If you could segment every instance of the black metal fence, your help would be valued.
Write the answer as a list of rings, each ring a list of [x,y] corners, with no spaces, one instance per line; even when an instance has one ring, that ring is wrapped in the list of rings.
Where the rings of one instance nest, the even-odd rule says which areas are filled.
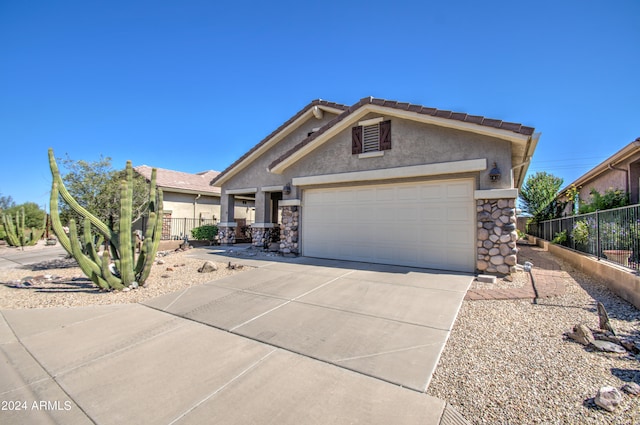
[[[640,267],[640,205],[619,208],[535,223],[529,223],[528,234],[583,252],[596,256],[639,271]]]
[[[218,221],[213,219],[187,218],[169,218],[165,217],[163,220],[162,233],[162,240],[180,240],[185,238],[192,239],[193,237],[191,233],[192,229],[198,227],[205,225],[216,225]],[[139,223],[139,225],[134,227],[146,232],[147,221],[145,216],[143,217]]]

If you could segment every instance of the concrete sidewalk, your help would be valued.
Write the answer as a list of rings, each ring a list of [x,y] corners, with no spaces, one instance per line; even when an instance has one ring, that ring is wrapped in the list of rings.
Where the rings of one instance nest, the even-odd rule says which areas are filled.
[[[10,310],[0,311],[0,400],[8,408],[0,411],[0,424],[62,423],[67,424],[99,423],[179,424],[198,423],[253,424],[419,424],[466,423],[446,402],[423,394],[431,376],[472,276],[429,272],[422,270],[340,263],[297,264],[293,263],[262,262],[262,267],[150,301],[150,307],[135,304],[66,309]]]

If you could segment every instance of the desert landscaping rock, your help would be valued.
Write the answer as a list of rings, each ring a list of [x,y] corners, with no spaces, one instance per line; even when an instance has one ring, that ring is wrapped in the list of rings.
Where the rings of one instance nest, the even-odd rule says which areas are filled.
[[[176,271],[166,271],[162,265],[154,265],[144,287],[128,288],[124,291],[102,292],[89,280],[83,275],[74,259],[36,264],[28,269],[23,268],[5,269],[0,270],[0,309],[71,307],[141,302],[162,295],[222,278],[231,274],[241,272],[243,268],[227,269],[225,263],[213,263],[218,267],[217,271],[210,273],[199,273],[203,260],[189,257],[193,250],[177,252],[171,251],[160,253],[163,258],[170,261]],[[40,280],[21,287],[12,287],[17,282],[22,282],[25,277],[33,277],[41,274],[53,275],[51,280]],[[64,268],[54,268],[60,264]]]
[[[568,276],[563,280],[567,291],[559,297],[538,300],[536,305],[529,300],[464,301],[433,377],[427,390],[427,394],[446,400],[472,424],[550,424],[611,425],[640,423],[640,397],[625,395],[614,412],[605,411],[594,404],[594,397],[598,389],[604,386],[619,388],[630,382],[640,383],[640,360],[631,353],[621,354],[596,351],[563,337],[564,332],[581,322],[591,329],[598,329],[597,301],[602,302],[609,313],[610,320],[620,338],[640,342],[640,310],[617,297],[595,278],[579,272],[546,252],[541,252],[540,257],[557,261]],[[499,278],[496,284],[473,282],[471,287],[490,288],[506,287],[526,280],[530,273],[520,271],[514,274],[514,283]],[[532,248],[522,247],[520,262],[525,260],[523,253]],[[533,260],[539,270],[544,261]],[[487,341],[499,341],[499,344],[487,344]]]
[[[206,261],[198,270],[199,273],[210,273],[214,272],[218,270],[218,268],[217,264],[211,261]]]
[[[596,405],[610,412],[614,412],[623,400],[622,394],[616,387],[606,386],[599,389],[594,401]]]
[[[602,351],[607,352],[624,354],[627,352],[625,348],[619,345],[609,341],[598,340],[594,340],[591,344],[599,350]]]
[[[581,344],[586,346],[596,341],[590,329],[586,325],[582,324],[577,324],[579,325],[574,326],[573,331],[566,334],[571,339]]]
[[[634,382],[630,382],[632,383],[627,383],[623,385],[622,390],[624,392],[631,395],[636,396],[640,395],[640,385]]]

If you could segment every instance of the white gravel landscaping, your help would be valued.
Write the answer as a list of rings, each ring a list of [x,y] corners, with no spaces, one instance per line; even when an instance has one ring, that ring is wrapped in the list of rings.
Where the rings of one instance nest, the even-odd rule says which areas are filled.
[[[556,260],[573,277],[566,280],[567,291],[564,296],[540,300],[536,305],[529,300],[495,301],[465,301],[426,394],[447,400],[472,424],[640,424],[640,398],[625,394],[622,405],[612,414],[594,405],[593,399],[599,388],[609,385],[619,389],[627,382],[640,383],[640,360],[632,355],[595,352],[562,336],[581,321],[593,329],[598,329],[597,301],[604,303],[618,336],[628,337],[640,341],[640,310],[616,296],[600,283]]]

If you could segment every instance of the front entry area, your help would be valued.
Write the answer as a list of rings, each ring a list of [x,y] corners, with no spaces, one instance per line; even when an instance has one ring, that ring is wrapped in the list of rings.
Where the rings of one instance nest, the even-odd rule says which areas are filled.
[[[462,179],[345,187],[321,189],[306,189],[303,194],[302,225],[302,254],[305,256],[468,272],[474,272],[476,241],[475,232],[476,222],[475,218],[474,183],[473,179]]]

